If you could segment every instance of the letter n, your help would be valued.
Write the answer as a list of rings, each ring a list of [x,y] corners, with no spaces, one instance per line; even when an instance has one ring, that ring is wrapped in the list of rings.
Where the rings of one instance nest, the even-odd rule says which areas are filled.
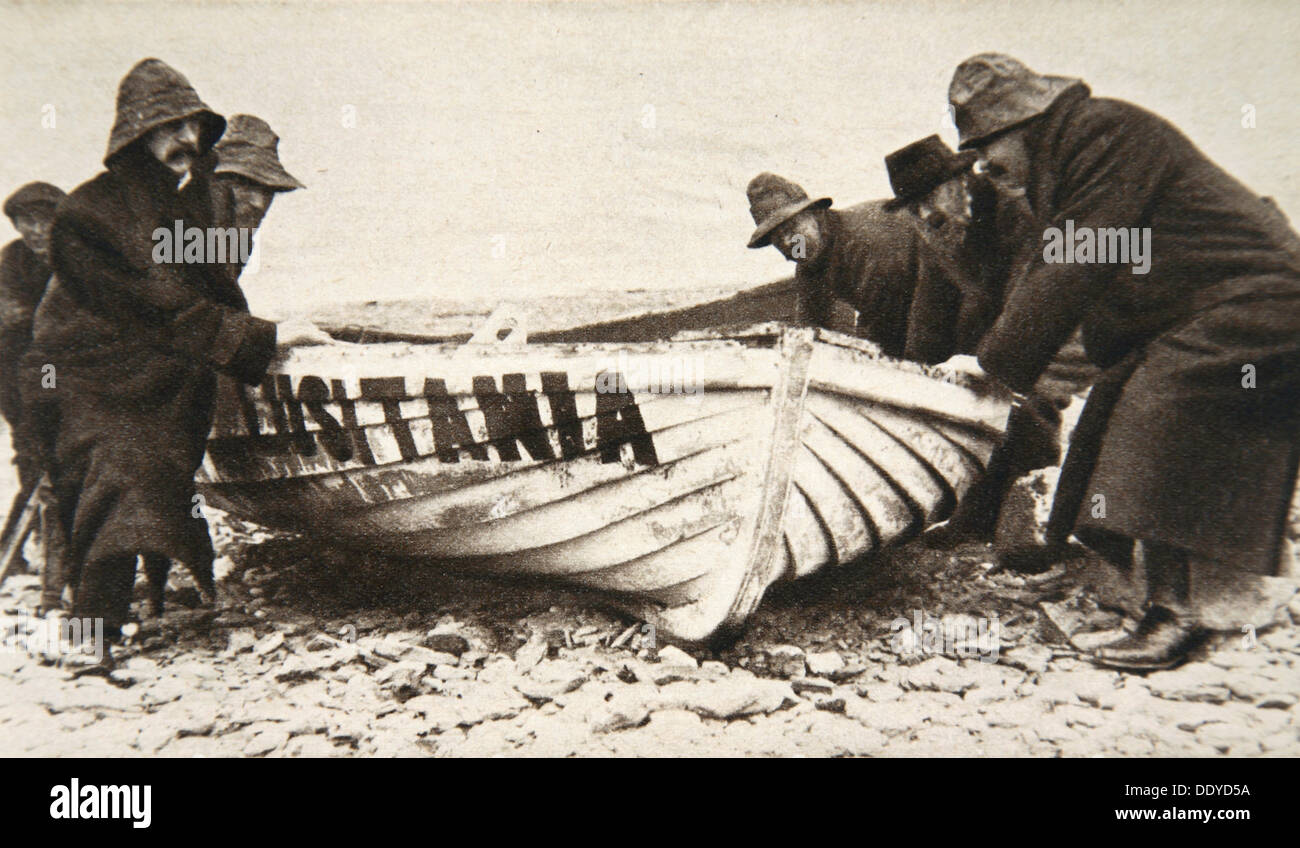
[[[440,461],[450,463],[459,462],[459,448],[468,451],[473,459],[480,461],[488,461],[489,457],[485,446],[476,443],[464,412],[449,394],[444,379],[425,378],[424,391],[429,410],[429,416],[434,436],[436,455]]]
[[[553,422],[558,431],[562,457],[566,459],[572,459],[582,454],[584,449],[581,420],[577,413],[575,395],[568,385],[566,372],[543,372],[541,375],[542,391],[546,395],[551,407]]]
[[[533,393],[527,390],[524,374],[505,374],[502,378],[502,392],[497,392],[493,377],[477,376],[473,378],[473,391],[479,406],[485,417],[490,443],[496,446],[502,460],[517,461],[522,459],[515,442],[522,443],[533,460],[554,459],[554,453],[541,420],[537,399]]]

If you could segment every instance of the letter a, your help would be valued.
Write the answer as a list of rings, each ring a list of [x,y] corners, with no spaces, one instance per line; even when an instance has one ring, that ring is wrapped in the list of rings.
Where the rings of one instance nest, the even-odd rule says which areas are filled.
[[[1064,252],[1063,233],[1059,228],[1049,227],[1044,231],[1043,238],[1047,243],[1043,250],[1043,259],[1046,264],[1058,264],[1064,262]]]
[[[156,264],[166,264],[172,262],[171,230],[160,226],[153,231],[152,238],[156,242],[153,249],[152,258]]]
[[[185,231],[184,262],[188,264],[200,264],[204,262],[204,235],[202,230],[197,227],[190,227]]]
[[[1090,264],[1094,262],[1095,246],[1095,234],[1092,228],[1082,228],[1076,232],[1075,263]]]
[[[50,807],[50,817],[56,819],[64,819],[69,817],[69,791],[67,786],[59,785],[51,788],[51,796],[54,800]]]

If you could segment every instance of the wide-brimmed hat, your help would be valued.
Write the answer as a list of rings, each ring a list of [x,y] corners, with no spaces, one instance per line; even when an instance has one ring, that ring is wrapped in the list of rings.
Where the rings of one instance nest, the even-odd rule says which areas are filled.
[[[137,63],[120,82],[117,97],[117,113],[104,160],[105,165],[133,143],[155,128],[178,119],[197,117],[201,122],[200,154],[205,153],[220,137],[225,128],[225,119],[207,106],[182,74],[157,58],[148,58]]]
[[[937,187],[970,168],[980,155],[976,151],[953,152],[937,134],[909,144],[887,155],[885,161],[890,183],[895,195],[895,205],[925,197]]]
[[[1014,58],[999,53],[985,53],[968,58],[957,67],[949,88],[949,99],[959,134],[959,150],[989,142],[993,137],[1023,124],[1042,114],[1068,89],[1082,82],[1079,78],[1039,75]]]
[[[55,186],[45,182],[35,181],[22,186],[7,198],[3,206],[3,211],[6,216],[12,219],[22,212],[39,207],[46,207],[52,210],[66,195],[62,190]]]
[[[775,174],[764,172],[752,179],[747,188],[751,214],[757,226],[748,243],[748,248],[759,248],[767,245],[772,231],[801,212],[811,208],[828,208],[833,202],[828,196],[812,200],[801,186]]]
[[[237,174],[276,191],[290,191],[306,187],[282,166],[278,154],[279,139],[266,122],[255,116],[239,114],[230,117],[225,133],[212,150],[216,155],[215,174],[226,173]]]

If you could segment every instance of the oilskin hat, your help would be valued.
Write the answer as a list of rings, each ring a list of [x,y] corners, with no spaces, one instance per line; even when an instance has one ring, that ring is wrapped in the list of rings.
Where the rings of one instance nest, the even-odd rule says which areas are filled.
[[[281,163],[278,154],[279,138],[265,121],[255,116],[241,114],[230,117],[225,133],[213,148],[216,158],[213,174],[229,173],[236,174],[279,192],[305,188],[303,184],[287,172]]]
[[[117,112],[104,161],[107,166],[128,147],[154,129],[169,122],[196,116],[201,122],[200,154],[207,152],[222,134],[225,128],[225,119],[207,106],[182,74],[157,58],[148,58],[137,63],[120,82],[117,97]]]
[[[949,88],[949,103],[953,107],[955,121],[959,134],[959,149],[963,150],[990,142],[993,137],[1019,126],[1042,114],[1068,89],[1083,82],[1079,78],[1039,75],[1014,58],[999,53],[983,53],[967,59],[957,67]]]

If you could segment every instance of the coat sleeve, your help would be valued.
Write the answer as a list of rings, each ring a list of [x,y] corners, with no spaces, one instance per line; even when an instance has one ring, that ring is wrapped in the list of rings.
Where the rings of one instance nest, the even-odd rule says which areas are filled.
[[[1067,129],[1062,154],[1046,164],[1060,171],[1055,214],[1050,225],[1063,229],[1067,220],[1073,220],[1075,232],[1083,228],[1139,227],[1170,163],[1160,129],[1141,116],[1126,117],[1112,107],[1086,112],[1076,127]],[[1084,318],[1090,305],[1102,297],[1118,272],[1128,273],[1128,269],[1114,264],[1048,264],[1039,254],[1011,284],[1000,316],[981,341],[977,353],[981,367],[1015,390],[1027,391]]]
[[[805,275],[796,273],[795,283],[796,291],[796,323],[802,326],[830,327],[833,303],[833,296],[822,275]]]
[[[29,327],[32,317],[32,310],[22,297],[23,284],[21,263],[14,244],[9,244],[0,253],[0,333],[18,333]]]
[[[925,363],[933,363],[945,360],[954,353],[959,312],[962,306],[963,294],[949,276],[946,269],[923,250],[918,257],[915,289],[911,301],[907,319],[904,358]]]
[[[134,318],[133,324],[145,327],[153,345],[212,365],[249,384],[260,381],[275,354],[275,324],[208,299],[186,282],[178,266],[164,263],[132,261],[118,231],[102,218],[80,209],[61,210],[53,226],[51,256],[56,271],[75,295],[107,315]]]

